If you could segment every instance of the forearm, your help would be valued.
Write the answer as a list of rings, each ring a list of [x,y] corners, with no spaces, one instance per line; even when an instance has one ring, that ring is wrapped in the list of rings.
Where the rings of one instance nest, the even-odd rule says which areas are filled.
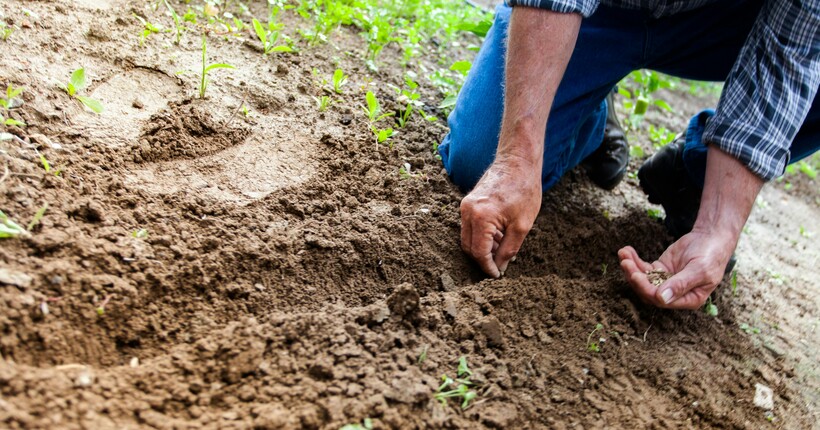
[[[540,174],[543,161],[544,139],[547,120],[554,97],[574,48],[581,22],[581,15],[560,13],[526,7],[516,7],[513,11],[509,30],[506,71],[505,103],[497,159],[523,162]]]
[[[764,183],[763,179],[753,173],[737,159],[727,154],[714,146],[710,146],[708,152],[705,183],[697,219],[693,230],[708,232],[724,238],[732,243],[732,250],[736,244],[743,227],[750,213],[756,198]]]

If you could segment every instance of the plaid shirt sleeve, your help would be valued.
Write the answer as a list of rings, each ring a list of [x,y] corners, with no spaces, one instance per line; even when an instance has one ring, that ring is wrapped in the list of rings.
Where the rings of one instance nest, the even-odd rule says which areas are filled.
[[[562,13],[578,13],[585,17],[591,16],[598,6],[601,0],[507,0],[508,6],[523,6],[540,8]]]
[[[820,85],[820,0],[768,0],[764,5],[743,48],[726,82],[715,114],[706,125],[704,140],[738,159],[762,179],[769,180],[781,175],[789,161],[789,147],[808,113]]]

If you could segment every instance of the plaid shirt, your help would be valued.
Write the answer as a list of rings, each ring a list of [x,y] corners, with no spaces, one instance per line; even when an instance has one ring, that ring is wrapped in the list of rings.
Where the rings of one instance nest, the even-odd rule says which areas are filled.
[[[707,123],[703,141],[713,144],[738,159],[756,174],[767,181],[781,175],[789,161],[789,147],[808,113],[820,85],[820,0],[766,0],[725,84],[715,115]],[[619,8],[651,10],[654,17],[667,16],[701,7],[718,0],[508,0],[508,4],[535,7],[566,13],[578,13],[586,17],[590,16],[600,3]]]

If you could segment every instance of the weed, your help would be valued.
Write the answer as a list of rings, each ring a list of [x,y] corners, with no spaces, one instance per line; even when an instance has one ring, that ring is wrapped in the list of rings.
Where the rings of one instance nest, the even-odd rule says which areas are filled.
[[[318,108],[320,112],[325,112],[328,108],[333,102],[333,101],[329,96],[323,95],[324,96],[317,97],[313,97],[316,102],[317,102]]]
[[[342,69],[337,68],[334,72],[332,79],[334,92],[338,94],[342,94],[342,88],[346,83],[349,77],[348,75],[345,75]]]
[[[706,314],[712,317],[716,317],[718,314],[718,308],[713,302],[711,297],[712,296],[708,297],[703,309]]]
[[[19,236],[23,236],[25,237],[30,236],[30,233],[12,220],[4,213],[0,210],[0,238],[14,238]]]
[[[48,203],[46,202],[43,206],[39,208],[27,226],[27,231],[31,231],[39,224],[45,213],[48,208]]]
[[[466,356],[459,357],[459,363],[457,371],[457,377],[455,380],[450,378],[445,374],[441,375],[442,383],[437,389],[434,398],[440,402],[443,406],[447,406],[447,399],[452,398],[461,398],[461,406],[462,410],[466,409],[470,406],[470,402],[477,397],[477,393],[469,388],[475,384],[468,379],[472,376],[472,371],[468,368]]]
[[[293,48],[287,45],[275,45],[280,36],[280,31],[283,26],[281,24],[277,24],[274,20],[275,15],[272,15],[270,20],[265,27],[255,18],[253,18],[252,23],[255,32],[263,46],[263,54],[267,55],[272,52],[292,52]]]
[[[199,90],[199,97],[204,98],[208,82],[207,77],[208,72],[215,69],[236,69],[232,65],[223,63],[207,64],[207,53],[206,38],[203,34],[202,39],[202,68],[200,85]]]
[[[595,333],[603,329],[603,325],[599,322],[595,327],[589,334],[587,340],[587,350],[591,352],[596,352],[596,353],[601,351],[601,345],[602,339],[597,342],[592,342],[592,338]]]
[[[100,101],[86,96],[82,96],[77,93],[85,88],[87,84],[85,71],[83,67],[72,72],[69,82],[65,85],[61,84],[62,89],[66,91],[68,95],[75,98],[92,111],[98,114],[100,114],[104,109]]]

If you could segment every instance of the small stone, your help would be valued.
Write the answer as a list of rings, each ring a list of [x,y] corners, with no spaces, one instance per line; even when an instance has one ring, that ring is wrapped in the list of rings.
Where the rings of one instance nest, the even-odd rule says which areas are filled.
[[[32,282],[33,278],[25,273],[6,268],[0,268],[0,283],[8,284],[22,288],[26,288],[30,286]]]
[[[489,346],[502,347],[504,346],[504,338],[501,325],[497,318],[492,315],[481,320],[478,324],[478,328],[486,337]]]
[[[444,298],[444,310],[447,315],[453,318],[457,318],[457,312],[456,299],[448,296]]]
[[[136,108],[137,109],[143,109],[145,104],[138,99],[134,99],[132,102],[132,107]]]
[[[755,386],[754,404],[758,407],[765,410],[774,410],[774,400],[773,393],[772,389],[764,385],[757,383]]]
[[[129,367],[135,368],[139,366],[139,358],[137,357],[132,357],[129,364],[131,366]]]
[[[79,374],[75,380],[75,387],[87,387],[91,385],[93,378],[91,372],[87,369],[83,369]]]
[[[260,283],[258,283],[254,284],[254,286],[259,292],[265,291],[265,289],[264,285]]]
[[[455,291],[456,287],[456,285],[452,277],[446,272],[440,276],[442,287],[445,291]]]

